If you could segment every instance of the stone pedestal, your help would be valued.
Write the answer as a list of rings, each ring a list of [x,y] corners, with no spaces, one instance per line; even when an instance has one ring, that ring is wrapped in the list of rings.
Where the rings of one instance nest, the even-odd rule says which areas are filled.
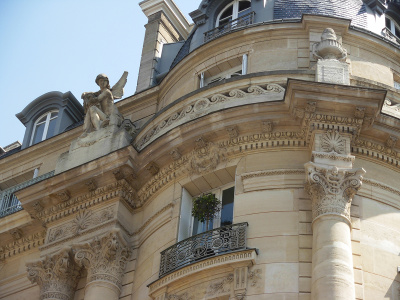
[[[350,136],[342,135],[336,131],[329,131],[324,133],[315,133],[314,138],[314,149],[312,157],[313,162],[305,163],[306,177],[306,189],[312,201],[313,233],[312,266],[312,279],[311,296],[313,300],[355,300],[355,293],[351,242],[351,225],[350,210],[352,199],[361,186],[364,173],[364,169],[351,169],[354,157],[350,155]]]
[[[88,272],[87,283],[85,290],[85,300],[118,300],[121,291],[122,283],[122,279],[126,263],[130,255],[130,251],[125,241],[118,230],[114,230],[102,237],[93,239],[91,242],[73,246],[73,250],[75,254],[75,260],[78,265],[86,268]]]
[[[322,59],[318,60],[316,70],[316,81],[321,82],[346,85],[350,85],[349,72],[349,66],[347,63],[343,62],[333,59]]]
[[[56,165],[55,174],[57,174],[73,168],[80,165],[101,157],[129,145],[132,138],[124,128],[115,125],[111,125],[90,133],[86,136],[82,136],[73,141],[72,141],[69,152],[62,154],[59,158]]]

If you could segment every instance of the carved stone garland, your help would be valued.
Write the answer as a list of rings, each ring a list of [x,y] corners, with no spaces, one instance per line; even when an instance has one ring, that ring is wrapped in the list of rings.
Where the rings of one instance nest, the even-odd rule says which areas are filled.
[[[117,229],[104,236],[99,238],[97,237],[90,242],[83,244],[74,246],[73,248],[75,255],[75,260],[78,265],[84,267],[88,270],[87,285],[96,281],[106,282],[111,284],[121,290],[122,282],[122,278],[125,268],[126,263],[131,253],[126,243],[120,235]]]
[[[71,254],[71,250],[69,247],[64,249],[52,256],[47,256],[41,260],[27,264],[28,277],[32,283],[37,283],[40,288],[40,300],[48,299],[67,300],[73,299],[78,280],[79,271],[80,269],[74,262]]]

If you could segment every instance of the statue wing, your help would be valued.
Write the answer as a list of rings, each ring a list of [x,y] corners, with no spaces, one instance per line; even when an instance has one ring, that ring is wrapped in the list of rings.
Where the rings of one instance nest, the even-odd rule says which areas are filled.
[[[112,87],[111,91],[113,95],[114,99],[118,99],[122,98],[124,92],[123,89],[126,84],[127,80],[128,72],[126,71],[125,70],[123,74],[117,83]]]

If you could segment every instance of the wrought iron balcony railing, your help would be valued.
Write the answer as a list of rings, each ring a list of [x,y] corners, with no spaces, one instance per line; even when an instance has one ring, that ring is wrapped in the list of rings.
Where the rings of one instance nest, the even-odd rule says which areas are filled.
[[[213,29],[204,33],[204,42],[214,39],[233,30],[238,28],[243,27],[250,25],[254,23],[254,18],[255,12],[251,12],[249,13],[229,22]]]
[[[247,241],[247,229],[248,223],[246,222],[221,227],[193,236],[187,239],[183,240],[161,252],[161,259],[159,275],[160,278],[186,265],[188,265],[208,257],[239,250],[246,250]]]
[[[17,198],[14,193],[22,189],[41,181],[53,176],[54,175],[54,171],[47,173],[27,181],[26,181],[0,192],[0,218],[10,215],[23,209],[20,202]]]
[[[397,44],[400,44],[400,38],[396,36],[396,35],[391,32],[389,28],[385,27],[382,31],[383,36],[387,39]]]

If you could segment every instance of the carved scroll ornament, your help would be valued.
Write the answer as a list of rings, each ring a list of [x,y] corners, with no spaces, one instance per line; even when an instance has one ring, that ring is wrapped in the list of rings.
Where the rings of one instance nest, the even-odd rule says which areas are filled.
[[[339,215],[344,217],[350,221],[350,208],[352,199],[362,185],[363,176],[365,173],[365,169],[340,170],[336,167],[322,167],[310,162],[305,165],[306,171],[306,189],[310,195],[312,202],[312,208],[313,220],[322,215],[329,214]]]
[[[79,276],[79,272],[80,268],[74,263],[71,253],[71,250],[68,246],[53,256],[47,256],[41,260],[27,264],[28,277],[32,283],[37,283],[40,288],[40,299],[46,299],[71,300],[73,299]]]

